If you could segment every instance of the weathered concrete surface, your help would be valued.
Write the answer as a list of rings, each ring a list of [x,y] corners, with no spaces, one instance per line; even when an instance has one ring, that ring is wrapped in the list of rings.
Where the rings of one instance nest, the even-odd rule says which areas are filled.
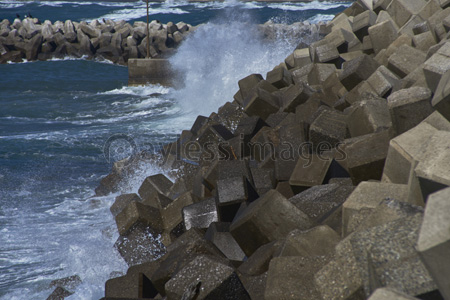
[[[128,83],[130,86],[143,85],[150,83],[154,84],[158,83],[164,85],[172,85],[174,82],[174,76],[175,74],[172,70],[169,61],[166,59],[155,59],[132,59],[128,60],[128,65],[129,79]]]

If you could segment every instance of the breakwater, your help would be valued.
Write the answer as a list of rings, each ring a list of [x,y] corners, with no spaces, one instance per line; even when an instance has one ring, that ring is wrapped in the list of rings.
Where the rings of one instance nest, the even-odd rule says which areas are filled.
[[[396,299],[400,298],[437,299],[448,298],[448,236],[444,234],[450,226],[447,219],[450,176],[448,171],[450,126],[449,102],[450,61],[448,35],[450,29],[448,4],[435,1],[414,1],[414,9],[399,0],[388,3],[357,2],[323,28],[324,39],[296,50],[282,63],[264,76],[252,74],[240,80],[235,98],[207,117],[199,116],[190,130],[185,130],[177,141],[164,147],[160,154],[139,153],[114,165],[112,173],[103,179],[96,191],[100,196],[117,190],[123,178],[132,176],[138,161],[151,161],[167,169],[174,177],[174,183],[162,174],[150,176],[143,181],[138,193],[120,195],[111,208],[120,234],[116,247],[130,267],[127,274],[106,281],[106,298],[231,299]],[[65,292],[63,282],[58,292]]]

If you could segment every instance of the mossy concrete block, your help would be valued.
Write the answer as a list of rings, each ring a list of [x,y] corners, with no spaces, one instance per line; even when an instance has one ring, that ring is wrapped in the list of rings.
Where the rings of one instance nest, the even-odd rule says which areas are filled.
[[[231,225],[230,230],[231,233],[248,257],[261,246],[269,242],[285,237],[288,233],[294,229],[307,229],[313,226],[307,215],[306,215],[292,204],[283,196],[275,190],[271,190],[263,196],[250,204],[239,217],[236,218]]]
[[[424,263],[431,275],[434,279],[443,297],[446,299],[450,297],[450,284],[448,280],[450,273],[450,256],[447,254],[450,253],[450,237],[448,233],[450,232],[450,222],[448,216],[450,209],[450,188],[447,188],[430,195],[428,198],[423,221],[417,243],[417,248]]]

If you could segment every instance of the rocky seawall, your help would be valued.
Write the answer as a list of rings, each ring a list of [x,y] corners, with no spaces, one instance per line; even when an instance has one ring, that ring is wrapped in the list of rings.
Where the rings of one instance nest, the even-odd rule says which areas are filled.
[[[139,58],[145,58],[147,54],[147,41],[150,40],[149,53],[151,58],[164,58],[169,57],[189,33],[193,32],[199,25],[194,27],[183,22],[163,24],[156,20],[151,21],[149,25],[149,39],[147,35],[147,28],[146,23],[137,21],[132,24],[122,21],[104,20],[100,21],[96,20],[89,23],[84,22],[58,21],[53,24],[47,20],[42,23],[37,19],[27,18],[23,19],[15,19],[13,23],[6,19],[0,22],[0,63],[31,61],[42,60],[61,59],[67,57],[103,60],[109,60],[116,64],[127,65],[128,59]],[[266,39],[275,39],[279,36],[285,36],[298,39],[302,37],[307,38],[315,35],[310,33],[318,33],[323,23],[313,24],[306,22],[298,22],[290,25],[268,22],[259,26],[260,34]]]
[[[108,280],[105,285],[105,299],[372,299],[450,299],[450,218],[450,33],[450,2],[443,0],[398,0],[384,1],[358,0],[321,30],[325,38],[294,51],[286,60],[265,75],[251,74],[238,82],[239,89],[234,98],[209,116],[199,116],[190,130],[183,131],[177,141],[168,145],[158,154],[139,153],[128,159],[115,163],[112,172],[101,181],[96,193],[102,195],[117,191],[123,179],[132,175],[140,161],[150,161],[166,169],[173,181],[161,173],[144,179],[137,194],[119,195],[111,208],[120,234],[115,246],[129,266],[127,274]],[[69,292],[60,284],[59,292]]]

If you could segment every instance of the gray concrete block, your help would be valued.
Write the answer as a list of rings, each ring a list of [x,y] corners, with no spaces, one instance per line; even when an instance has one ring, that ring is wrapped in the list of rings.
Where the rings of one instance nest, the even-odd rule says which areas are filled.
[[[163,231],[164,227],[162,221],[161,215],[159,209],[149,206],[143,204],[139,202],[133,201],[126,206],[115,218],[118,229],[120,235],[124,235],[134,226],[139,223],[145,226],[150,226],[154,232],[159,233]]]
[[[369,300],[416,300],[419,298],[412,297],[406,294],[390,288],[377,288],[368,299]]]
[[[246,291],[239,278],[232,268],[220,260],[210,257],[204,255],[200,255],[194,259],[177,272],[165,285],[166,294],[169,299],[185,299],[186,295],[186,291],[193,288],[194,292],[191,296],[191,300],[194,296],[197,299],[251,299]]]
[[[183,208],[182,212],[184,223],[186,230],[193,228],[208,228],[211,223],[218,221],[218,213],[216,207],[216,203],[214,198],[210,198],[200,202],[192,204]]]
[[[310,154],[306,157],[300,157],[297,162],[295,168],[290,177],[289,182],[294,192],[297,192],[313,186],[322,184],[324,180],[332,161],[332,159],[321,156],[317,154]]]
[[[353,31],[360,41],[362,41],[364,36],[368,36],[368,28],[376,23],[377,19],[377,14],[371,10],[367,10],[362,13],[355,16],[353,20],[352,27]]]
[[[312,227],[312,223],[306,215],[299,210],[277,191],[271,190],[263,196],[250,204],[239,217],[236,218],[231,225],[230,230],[231,233],[248,257],[261,246],[269,242],[282,238],[294,229],[307,229]]]
[[[183,221],[182,211],[184,207],[188,206],[194,203],[194,199],[191,191],[187,191],[176,198],[172,201],[166,206],[161,209],[160,212],[163,223],[166,230],[171,230],[181,222]]]
[[[425,5],[427,3],[423,0],[415,0],[411,1],[401,0],[393,0],[387,8],[387,12],[391,15],[399,27],[403,26],[410,18],[411,16],[419,13]]]
[[[443,116],[448,120],[450,120],[450,69],[442,76],[437,87],[434,95],[432,101],[432,105],[434,109],[435,109]]]
[[[247,115],[252,116],[258,116],[265,120],[271,114],[276,113],[279,109],[279,101],[276,96],[261,88],[257,88],[251,92],[247,98],[244,98],[244,110]]]
[[[304,84],[294,84],[289,86],[286,90],[283,91],[280,97],[280,101],[283,112],[295,112],[296,108],[300,105],[304,103],[308,100],[312,93],[312,89],[308,86]]]
[[[401,78],[403,78],[410,73],[420,66],[425,62],[426,58],[426,54],[423,52],[407,45],[401,45],[388,59],[388,69],[389,69]]]
[[[349,114],[347,120],[348,127],[351,137],[355,137],[367,134],[388,130],[392,127],[392,122],[387,102],[384,99],[380,98],[379,99],[363,100],[353,103],[351,107],[347,109]]]
[[[388,105],[394,129],[397,135],[403,133],[416,126],[433,112],[433,109],[431,105],[431,92],[429,89],[420,87],[411,87],[411,88],[400,90],[391,94],[388,98]]]
[[[355,87],[362,81],[367,79],[375,72],[379,65],[374,59],[366,55],[364,55],[344,63],[343,67],[343,71],[340,77],[342,83],[346,88],[349,91]]]
[[[436,45],[436,41],[434,35],[429,31],[426,32],[418,34],[413,37],[413,43],[414,47],[426,53],[430,47]]]
[[[238,84],[240,89],[240,93],[243,99],[247,98],[250,94],[259,81],[263,80],[263,77],[259,74],[252,74],[238,81]]]
[[[115,217],[129,204],[134,201],[140,202],[139,201],[141,200],[139,196],[134,193],[130,193],[132,194],[123,194],[115,198],[115,202],[113,204],[110,208],[111,214]]]
[[[157,175],[152,175],[147,177],[143,182],[140,187],[138,192],[142,200],[145,201],[148,197],[152,196],[155,192],[157,192],[164,195],[167,195],[171,186],[172,186],[172,183],[165,175],[161,174],[155,174]]]
[[[428,86],[432,92],[435,92],[442,76],[450,69],[450,54],[445,54],[443,52],[439,53],[439,51],[433,55],[425,61],[423,68],[426,79]],[[450,43],[449,44],[450,47]]]
[[[417,246],[421,258],[437,285],[444,299],[450,298],[450,285],[448,281],[450,266],[450,258],[448,254],[450,251],[450,239],[448,233],[450,230],[450,223],[448,217],[448,213],[450,210],[450,203],[448,200],[450,197],[450,188],[447,188],[430,195],[428,198],[423,221],[420,231]]]
[[[355,231],[365,220],[379,205],[384,199],[396,199],[400,201],[405,201],[407,198],[408,189],[407,185],[396,184],[375,182],[361,182],[343,204],[342,214],[343,230],[342,234],[344,237]]]
[[[311,125],[309,129],[309,137],[310,141],[313,145],[315,151],[320,152],[320,149],[316,148],[322,143],[326,143],[329,146],[328,151],[335,147],[345,139],[347,130],[347,116],[338,111],[325,110],[317,117]]]
[[[387,20],[369,27],[368,31],[372,44],[375,53],[378,54],[383,49],[387,49],[391,43],[397,39],[398,35],[398,28],[391,20]]]
[[[275,87],[279,89],[289,86],[293,82],[291,73],[285,68],[283,67],[275,67],[275,68],[267,73],[266,80],[270,83]]]
[[[236,261],[243,261],[245,257],[245,254],[235,240],[229,231],[229,227],[230,223],[212,223],[209,227],[205,235],[205,238],[213,243],[228,259]]]

